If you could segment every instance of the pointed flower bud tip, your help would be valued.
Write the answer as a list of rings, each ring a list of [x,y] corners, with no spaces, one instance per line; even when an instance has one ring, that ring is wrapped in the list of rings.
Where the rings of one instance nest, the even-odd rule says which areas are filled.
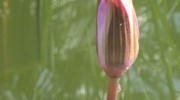
[[[100,0],[98,1],[97,20],[97,51],[99,63],[109,77],[120,77],[133,63],[137,57],[139,47],[138,43],[139,33],[137,17],[131,0]]]

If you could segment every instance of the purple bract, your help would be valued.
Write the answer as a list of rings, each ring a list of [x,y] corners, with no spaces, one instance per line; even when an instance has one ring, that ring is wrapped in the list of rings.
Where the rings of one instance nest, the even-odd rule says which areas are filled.
[[[100,0],[98,1],[97,22],[97,51],[99,63],[109,77],[111,77],[116,78],[121,76],[133,63],[137,57],[139,48],[138,40],[139,36],[139,32],[137,18],[133,5],[131,0]]]

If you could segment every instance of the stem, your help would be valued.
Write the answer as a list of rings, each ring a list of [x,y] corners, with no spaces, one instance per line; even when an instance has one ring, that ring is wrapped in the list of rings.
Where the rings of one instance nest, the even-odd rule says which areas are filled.
[[[37,43],[38,48],[37,46],[38,50],[38,55],[40,60],[41,58],[41,44],[42,40],[41,39],[42,34],[41,29],[41,0],[37,0],[36,3],[37,3],[36,8],[36,25],[37,35],[37,39],[38,45]]]
[[[117,100],[118,90],[119,92],[118,88],[119,84],[118,82],[119,78],[109,78],[108,81],[108,89],[107,96],[107,100]]]
[[[2,48],[3,56],[3,76],[4,80],[3,81],[3,85],[4,89],[7,89],[8,85],[8,59],[7,44],[7,28],[8,24],[7,26],[8,22],[8,0],[4,0],[3,3],[3,14],[2,23],[3,27],[2,38],[3,36],[2,40],[3,46],[2,45],[3,49]]]

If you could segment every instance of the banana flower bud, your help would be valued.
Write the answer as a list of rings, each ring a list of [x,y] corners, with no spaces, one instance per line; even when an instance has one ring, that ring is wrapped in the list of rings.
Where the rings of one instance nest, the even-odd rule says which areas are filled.
[[[97,22],[97,48],[98,60],[100,65],[104,70],[108,76],[112,78],[116,78],[120,77],[123,73],[127,71],[127,70],[133,63],[137,57],[139,48],[138,40],[139,36],[139,32],[137,18],[133,5],[131,0],[100,0],[98,1]]]

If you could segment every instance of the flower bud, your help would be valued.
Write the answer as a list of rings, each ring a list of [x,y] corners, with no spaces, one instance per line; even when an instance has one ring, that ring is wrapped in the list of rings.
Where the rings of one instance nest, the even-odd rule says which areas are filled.
[[[97,22],[97,51],[99,63],[109,77],[116,78],[120,77],[126,70],[130,67],[137,57],[139,46],[138,44],[139,32],[137,19],[133,5],[131,0],[100,0],[98,1]]]

